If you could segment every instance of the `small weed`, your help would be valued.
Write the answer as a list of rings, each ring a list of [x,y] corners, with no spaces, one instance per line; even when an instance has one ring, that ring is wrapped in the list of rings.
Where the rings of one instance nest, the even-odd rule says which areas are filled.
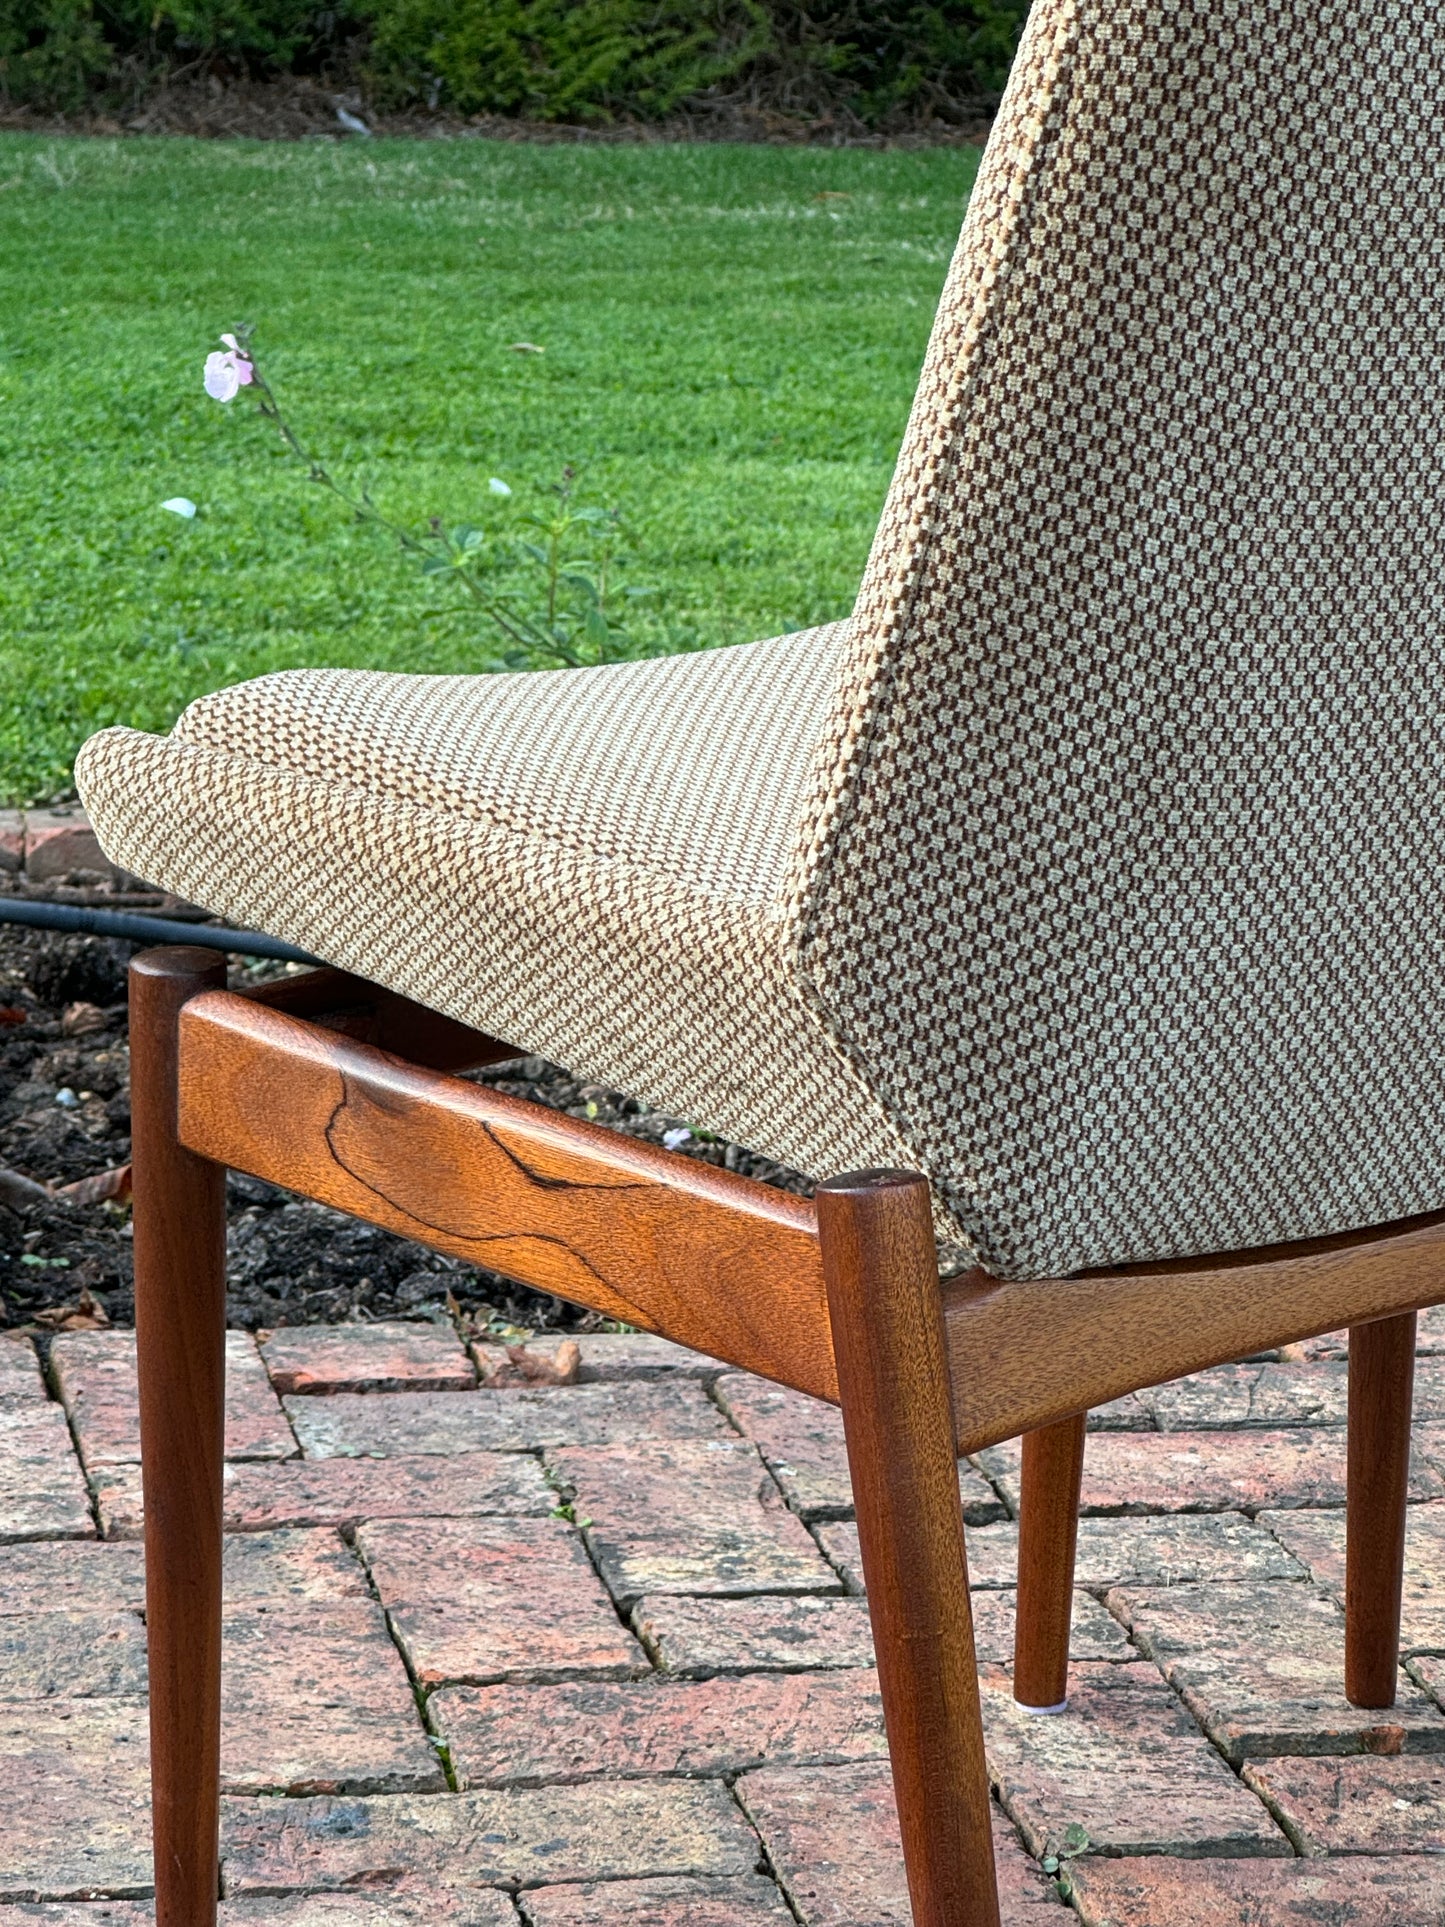
[[[1068,1825],[1060,1839],[1051,1845],[1040,1862],[1045,1873],[1056,1876],[1055,1884],[1061,1898],[1067,1898],[1072,1891],[1072,1882],[1068,1872],[1067,1863],[1089,1851],[1091,1843],[1086,1829],[1076,1822]]]

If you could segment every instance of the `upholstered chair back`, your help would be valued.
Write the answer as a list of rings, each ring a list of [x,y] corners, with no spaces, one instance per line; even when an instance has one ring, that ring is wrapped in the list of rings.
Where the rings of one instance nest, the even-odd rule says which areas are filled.
[[[1365,12],[1340,0],[1037,0],[973,197],[851,629],[792,872],[799,966],[811,1005],[886,1108],[977,1251],[1004,1274],[1052,1275],[1107,1261],[1248,1246],[1445,1208],[1445,11],[1428,0],[1390,0]]]

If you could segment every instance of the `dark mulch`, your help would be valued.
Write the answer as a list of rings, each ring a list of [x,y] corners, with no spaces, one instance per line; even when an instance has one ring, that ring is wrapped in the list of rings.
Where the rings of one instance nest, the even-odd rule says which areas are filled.
[[[145,85],[128,103],[111,102],[67,115],[48,114],[0,102],[0,128],[18,131],[106,136],[148,134],[266,139],[351,138],[338,119],[338,108],[362,118],[374,135],[422,138],[473,138],[546,143],[666,143],[705,141],[828,146],[903,147],[982,144],[991,122],[988,102],[966,110],[956,123],[927,117],[881,134],[845,111],[800,113],[744,98],[706,103],[658,122],[622,121],[582,126],[487,115],[464,118],[442,112],[379,112],[351,87],[299,75],[260,80],[207,74],[190,75]]]
[[[133,945],[0,926],[0,1164],[48,1187],[61,1185],[124,1165],[131,1152],[124,970]],[[596,1316],[482,1270],[473,1269],[246,1176],[233,1173],[228,1182],[228,1314],[231,1325],[246,1328],[387,1318],[460,1316],[476,1327],[497,1322],[535,1328],[590,1329],[603,1322]],[[0,1326],[36,1325],[40,1330],[133,1322],[129,1205],[14,1198],[0,1204]],[[657,1143],[680,1124],[610,1090],[583,1082],[539,1058],[527,1057],[476,1074],[477,1081]],[[795,1190],[807,1189],[803,1180],[761,1157],[699,1133],[675,1148],[707,1162]],[[239,987],[277,969],[233,961],[232,981]]]

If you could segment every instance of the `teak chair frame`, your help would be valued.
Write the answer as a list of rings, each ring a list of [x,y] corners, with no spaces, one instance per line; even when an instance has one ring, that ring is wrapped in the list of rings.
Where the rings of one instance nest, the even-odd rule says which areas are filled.
[[[841,1406],[915,1927],[999,1927],[991,1822],[956,1462],[958,1455],[1024,1433],[1015,1694],[1042,1708],[1065,1698],[1074,1539],[1085,1415],[1091,1405],[1271,1346],[1350,1326],[1346,1690],[1359,1705],[1390,1705],[1395,1695],[1416,1308],[1445,1300],[1445,1215],[1293,1246],[1018,1284],[975,1272],[940,1284],[926,1178],[914,1172],[871,1172],[830,1178],[809,1202],[467,1082],[451,1073],[516,1056],[513,1048],[340,971],[318,970],[243,994],[226,991],[223,961],[191,947],[147,951],[131,963],[136,1302],[144,1487],[157,1927],[210,1927],[218,1896],[226,1168],[235,1168]]]

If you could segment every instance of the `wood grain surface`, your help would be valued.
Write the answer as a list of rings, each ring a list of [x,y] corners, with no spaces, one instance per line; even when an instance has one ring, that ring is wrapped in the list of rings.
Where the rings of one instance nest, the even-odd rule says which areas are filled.
[[[1002,1282],[978,1270],[946,1282],[943,1293],[959,1451],[970,1452],[1145,1387],[1284,1343],[1445,1301],[1445,1213],[1387,1227],[1230,1256],[1142,1265],[1061,1280]]]
[[[205,1156],[289,1188],[447,1253],[834,1402],[837,1388],[813,1206],[808,1201],[572,1118],[391,1057],[378,1049],[230,992],[212,992],[188,1004],[181,1020],[180,1130],[185,1143]]]
[[[1087,1414],[1082,1411],[1051,1426],[1025,1433],[1022,1446],[1013,1691],[1018,1703],[1036,1709],[1053,1709],[1066,1702],[1079,1500],[1085,1449]]]
[[[1383,1708],[1394,1705],[1399,1681],[1398,1665],[1417,1321],[1414,1312],[1351,1328],[1349,1343],[1345,1681],[1347,1698],[1358,1707]]]
[[[992,1844],[991,1812],[934,1240],[927,1180],[917,1174],[883,1171],[846,1175],[818,1187],[817,1204],[863,1568],[915,1927],[999,1927],[999,1910]]]
[[[240,993],[251,1001],[299,1017],[430,1068],[453,1071],[473,1069],[525,1055],[515,1047],[462,1024],[404,996],[340,970],[327,967],[281,978]]]
[[[130,965],[130,1027],[133,1145],[135,1304],[143,1481],[153,1825],[157,1927],[211,1927],[217,1906],[222,1598],[222,1497],[225,1363],[225,1172],[176,1141],[177,1018],[187,999],[225,979],[225,961],[212,950],[177,946],[143,952]]]

